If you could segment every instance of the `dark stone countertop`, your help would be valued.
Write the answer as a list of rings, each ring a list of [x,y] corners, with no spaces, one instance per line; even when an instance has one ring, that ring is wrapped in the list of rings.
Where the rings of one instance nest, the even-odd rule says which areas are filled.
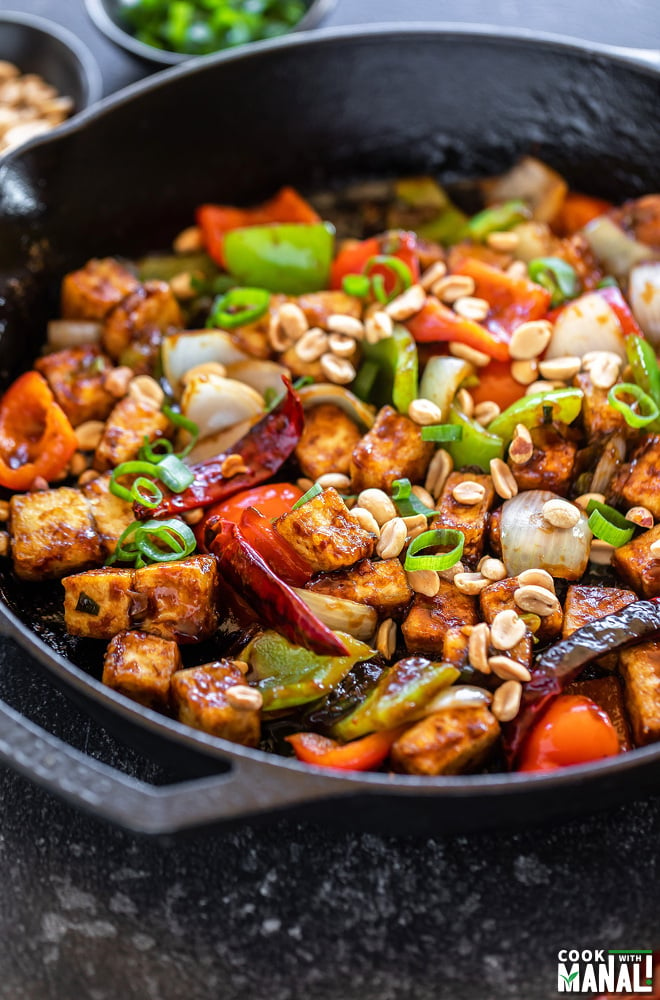
[[[492,833],[411,840],[342,832],[284,820],[165,842],[134,837],[78,812],[0,768],[0,929],[0,1000],[205,1000],[209,997],[236,1000],[314,998],[318,1000],[548,1000],[556,995],[556,952],[561,947],[640,948],[660,945],[657,863],[660,799],[656,797],[579,821],[518,833]],[[586,0],[499,0],[464,0],[460,6],[441,0],[340,0],[330,24],[404,19],[480,21],[552,31],[625,45],[654,45],[660,37],[660,16],[655,0],[630,0],[615,7]],[[0,698],[78,748],[146,780],[158,779],[158,768],[115,741],[52,688],[24,652],[8,640],[0,641]],[[12,8],[42,14],[73,28],[99,59],[108,93],[152,69],[115,49],[95,31],[82,10],[82,0],[8,0]]]

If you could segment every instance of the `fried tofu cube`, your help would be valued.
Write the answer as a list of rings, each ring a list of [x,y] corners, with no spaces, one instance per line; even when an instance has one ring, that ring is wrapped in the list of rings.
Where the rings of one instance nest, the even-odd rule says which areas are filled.
[[[324,327],[330,315],[347,315],[354,318],[362,318],[362,300],[348,294],[342,290],[324,290],[317,292],[302,294],[294,300],[304,312],[310,327]]]
[[[650,551],[651,544],[660,539],[660,523],[652,528],[635,537],[629,542],[615,549],[612,556],[611,564],[615,571],[639,596],[646,598],[652,598],[660,595],[660,561]]]
[[[110,642],[105,655],[102,679],[103,683],[145,706],[165,712],[170,702],[170,685],[174,673],[183,667],[179,648],[175,642],[138,631],[124,631],[115,635]]]
[[[531,429],[531,434],[534,450],[531,459],[522,466],[509,460],[509,466],[521,491],[530,490],[549,490],[563,497],[568,493],[573,477],[573,470],[578,445],[573,441],[564,437],[554,426],[544,426]]]
[[[74,427],[89,420],[105,420],[117,401],[103,386],[104,374],[112,368],[112,363],[93,344],[54,352],[37,359],[34,366],[47,380],[57,402],[63,410]]]
[[[110,492],[109,485],[111,477],[109,473],[98,477],[85,485],[81,490],[91,510],[96,529],[100,537],[104,555],[109,556],[114,552],[117,542],[122,533],[134,520],[132,504]]]
[[[352,518],[342,499],[334,488],[328,488],[299,508],[281,516],[274,525],[279,534],[318,571],[331,571],[344,568],[372,555],[376,544],[375,536],[365,530]]]
[[[589,698],[606,712],[616,731],[619,738],[620,747],[622,751],[629,751],[633,747],[630,729],[625,707],[621,682],[619,678],[613,675],[607,677],[585,680],[577,680],[567,686],[564,693],[570,695],[581,695]]]
[[[151,564],[133,571],[133,587],[144,604],[144,610],[133,616],[143,630],[166,639],[171,639],[181,644],[197,643],[210,638],[218,627],[217,605],[219,588],[219,578],[215,556],[197,555],[176,562]]]
[[[303,474],[314,481],[324,474],[333,472],[345,474],[349,472],[352,453],[361,438],[361,434],[356,424],[339,407],[332,404],[321,404],[305,412],[305,421],[302,433],[296,449],[296,456]]]
[[[413,483],[422,482],[434,450],[433,443],[421,441],[421,428],[406,416],[399,414],[391,406],[384,406],[380,411],[374,425],[355,447],[351,459],[350,472],[354,491],[359,492],[368,488],[380,488],[388,493],[395,479],[406,478]]]
[[[641,505],[650,510],[656,520],[660,519],[660,435],[646,436],[634,453],[630,462],[623,466],[616,478],[613,488],[626,502],[629,506]]]
[[[15,573],[22,579],[29,580],[53,579],[100,564],[103,559],[101,541],[95,527],[89,506],[80,491],[67,487],[11,496],[9,504],[9,528],[12,538],[12,554]]]
[[[254,747],[258,745],[260,736],[260,713],[258,709],[232,707],[228,701],[225,694],[228,689],[239,685],[245,687],[245,677],[231,661],[222,660],[200,666],[178,671],[173,677],[171,683],[172,701],[179,721],[197,729],[232,742]]]
[[[120,632],[130,628],[134,595],[132,591],[132,570],[113,567],[100,568],[65,577],[62,582],[65,591],[64,610],[65,625],[69,634],[97,639],[110,639]]]
[[[462,560],[470,564],[476,563],[483,554],[487,537],[489,514],[495,499],[495,493],[490,475],[453,472],[448,477],[437,505],[438,515],[433,521],[431,527],[438,528],[459,529],[463,534],[465,539]],[[472,482],[482,485],[485,491],[483,499],[479,503],[469,505],[460,503],[454,499],[453,492],[456,487],[465,482]]]
[[[135,458],[143,445],[145,436],[152,442],[167,433],[170,425],[168,419],[158,408],[142,397],[138,398],[128,395],[118,402],[109,416],[102,436],[94,455],[94,468],[101,472],[110,469],[124,462]]]
[[[62,282],[61,295],[61,312],[63,318],[100,321],[126,296],[135,290],[139,284],[137,278],[113,258],[91,259],[83,268],[66,275]]]
[[[395,771],[412,774],[432,776],[444,774],[455,774],[472,772],[484,763],[493,749],[500,733],[500,725],[486,705],[472,705],[438,711],[426,717],[404,733],[392,746],[391,761]]]
[[[588,372],[580,372],[573,380],[574,385],[583,391],[582,418],[586,436],[589,441],[604,437],[618,430],[623,430],[626,426],[625,419],[622,414],[609,404],[608,397],[608,390],[595,387]]]
[[[642,746],[660,740],[660,643],[656,641],[642,643],[621,652],[619,657],[620,671],[623,680],[625,702],[631,723],[635,745]]]
[[[123,356],[127,349],[137,345],[140,352],[144,353],[145,363],[144,370],[148,369],[149,355],[153,346],[157,350],[162,336],[171,330],[184,328],[183,318],[177,301],[168,284],[161,281],[149,281],[140,285],[118,304],[106,318],[102,336],[103,347],[113,360],[123,363],[130,359]]]
[[[515,610],[518,614],[522,613],[516,604],[513,595],[520,585],[516,576],[492,583],[480,592],[480,604],[482,616],[487,623],[491,624],[498,613],[503,610]],[[554,639],[560,635],[563,621],[563,613],[560,606],[548,616],[542,616],[539,628],[535,634],[543,642]]]
[[[567,590],[564,606],[564,619],[562,629],[562,638],[567,638],[577,629],[595,620],[621,610],[638,599],[634,591],[610,587],[571,585]],[[605,668],[611,670],[617,669],[617,654],[609,654],[598,659],[598,663]]]
[[[449,629],[477,624],[479,620],[476,598],[459,592],[451,581],[440,579],[440,589],[434,597],[416,594],[411,608],[402,626],[402,632],[408,653],[422,653],[437,659],[441,656],[445,635]]]
[[[397,557],[375,562],[365,559],[349,569],[319,576],[306,585],[306,589],[317,592],[367,605],[375,609],[384,617],[398,618],[407,607],[412,597],[412,591],[401,563]]]

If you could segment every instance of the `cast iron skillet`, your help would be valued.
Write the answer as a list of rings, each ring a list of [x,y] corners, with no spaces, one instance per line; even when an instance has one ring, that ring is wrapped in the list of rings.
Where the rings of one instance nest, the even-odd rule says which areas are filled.
[[[0,328],[1,376],[5,381],[29,365],[42,340],[46,318],[55,315],[58,282],[64,272],[95,256],[117,253],[136,254],[168,245],[173,233],[190,223],[194,207],[202,201],[254,202],[286,183],[313,190],[355,179],[430,171],[447,178],[495,173],[530,151],[559,169],[578,188],[616,200],[660,189],[660,134],[655,119],[660,100],[660,59],[643,64],[614,49],[489,30],[419,25],[301,35],[194,62],[131,88],[7,159],[0,169],[0,297],[5,299]],[[430,779],[374,774],[326,772],[215,739],[140,707],[100,684],[100,646],[67,638],[62,629],[59,586],[21,586],[5,565],[0,570],[0,627],[44,666],[69,695],[118,737],[168,764],[185,764],[194,779],[163,789],[140,784],[56,741],[5,706],[0,707],[0,759],[79,805],[137,831],[165,832],[292,809],[322,819],[391,832],[427,832],[529,822],[597,807],[652,786],[660,774],[660,747],[650,747],[615,759],[546,776],[500,774]]]

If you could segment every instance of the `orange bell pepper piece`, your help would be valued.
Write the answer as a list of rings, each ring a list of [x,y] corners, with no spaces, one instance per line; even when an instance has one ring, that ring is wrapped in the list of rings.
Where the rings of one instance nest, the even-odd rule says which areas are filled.
[[[510,336],[492,332],[480,323],[463,318],[438,300],[429,298],[421,311],[404,323],[417,343],[448,342],[455,341],[465,344],[501,361],[506,361],[509,357],[508,345]]]
[[[260,205],[246,209],[230,206],[207,204],[200,206],[196,213],[196,221],[202,232],[202,240],[207,253],[221,268],[225,266],[223,251],[224,235],[232,230],[245,227],[275,223],[299,223],[306,224],[319,223],[321,219],[309,203],[292,187],[283,187],[272,198]]]
[[[392,745],[403,730],[399,728],[393,730],[379,731],[342,745],[336,741],[312,732],[296,733],[285,738],[293,747],[298,760],[318,766],[346,770],[366,771],[379,766],[387,758]]]
[[[552,227],[559,235],[570,236],[582,229],[587,223],[611,210],[613,206],[608,201],[572,191],[567,194],[559,211],[552,221]]]
[[[489,301],[490,309],[484,324],[493,335],[508,342],[515,328],[525,322],[544,318],[550,305],[551,293],[546,289],[525,277],[514,277],[474,258],[465,258],[455,272],[472,277],[475,282],[475,296]]]
[[[515,380],[511,373],[511,366],[509,362],[493,361],[489,365],[476,371],[480,383],[475,387],[470,389],[470,393],[476,405],[482,402],[491,401],[497,403],[502,411],[524,396],[526,387]]]
[[[536,723],[523,746],[518,771],[547,771],[617,755],[620,751],[619,737],[607,713],[591,699],[583,695],[560,695],[550,706]]]
[[[9,388],[0,402],[0,485],[13,490],[28,490],[37,476],[50,481],[63,473],[77,446],[76,435],[67,417],[55,400],[46,380],[37,371],[29,371],[17,379]]]

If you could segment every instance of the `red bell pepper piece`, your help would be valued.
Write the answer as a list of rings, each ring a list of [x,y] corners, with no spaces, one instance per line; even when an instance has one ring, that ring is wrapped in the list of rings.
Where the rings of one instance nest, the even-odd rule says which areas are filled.
[[[404,323],[417,343],[449,342],[454,341],[466,344],[500,361],[506,361],[510,358],[508,344],[511,336],[491,332],[479,323],[462,317],[437,299],[429,298],[421,311]]]
[[[294,587],[303,587],[313,575],[313,566],[293,548],[275,529],[268,518],[254,508],[249,508],[243,512],[240,523],[240,530],[246,540],[259,554],[270,567],[288,584]]]
[[[559,211],[552,221],[552,227],[559,235],[570,236],[582,229],[587,223],[611,210],[613,206],[610,202],[576,192],[570,191],[566,196]]]
[[[225,234],[234,229],[273,223],[319,223],[321,219],[312,207],[292,187],[283,187],[269,200],[258,206],[245,209],[230,206],[207,204],[200,206],[196,213],[196,221],[202,232],[203,245],[209,255],[220,267],[224,268],[223,242]]]
[[[510,363],[493,360],[485,367],[478,370],[479,385],[469,390],[476,406],[481,402],[492,401],[497,403],[502,412],[525,395],[525,387],[515,380],[512,375]]]
[[[0,402],[0,485],[13,490],[28,490],[37,476],[49,481],[63,473],[77,446],[76,435],[66,415],[57,403],[45,378],[35,371],[28,371],[17,379],[9,388]]]
[[[546,314],[552,297],[548,290],[525,277],[514,277],[490,265],[476,259],[467,257],[461,263],[454,272],[472,277],[475,282],[475,296],[482,298],[489,302],[490,308],[484,324],[493,335],[508,342],[515,328],[525,322],[543,318]]]
[[[540,716],[571,681],[575,679],[587,664],[605,654],[660,635],[660,597],[649,601],[636,601],[621,611],[593,621],[579,629],[541,655],[532,673],[532,680],[524,685],[521,709],[513,721],[505,725],[503,734],[505,754],[510,765],[514,764],[532,727]]]
[[[559,695],[538,720],[529,734],[522,749],[518,771],[547,771],[617,755],[620,751],[619,737],[607,713],[591,699],[583,695]]]
[[[366,240],[347,243],[332,263],[330,285],[331,289],[342,289],[343,280],[347,275],[362,274],[368,261],[375,256],[384,255],[397,257],[409,268],[413,283],[417,282],[420,272],[417,237],[414,233],[405,231],[392,231]],[[381,274],[384,279],[384,289],[387,294],[391,294],[395,279],[391,271],[381,265],[375,265],[369,275]]]
[[[346,770],[367,771],[379,766],[387,757],[393,744],[403,730],[399,729],[375,732],[359,739],[343,744],[313,732],[303,732],[290,735],[286,739],[292,746],[298,760],[316,766]]]
[[[163,489],[163,499],[157,508],[150,510],[137,503],[133,506],[137,520],[176,514],[199,507],[207,507],[229,498],[249,487],[259,484],[273,475],[293,452],[302,432],[304,417],[302,406],[288,379],[283,378],[287,389],[287,394],[274,410],[266,415],[242,438],[229,450],[221,455],[191,467],[196,476],[193,484],[183,492],[176,494]],[[239,455],[247,468],[246,472],[225,479],[222,472],[223,463],[231,455]]]
[[[265,623],[279,632],[292,643],[303,646],[320,655],[347,656],[348,652],[341,640],[314,615],[302,599],[270,569],[262,557],[247,541],[238,526],[232,522],[218,518],[209,522],[208,530],[215,535],[209,546],[210,550],[218,559],[221,574],[238,594],[243,597]]]

